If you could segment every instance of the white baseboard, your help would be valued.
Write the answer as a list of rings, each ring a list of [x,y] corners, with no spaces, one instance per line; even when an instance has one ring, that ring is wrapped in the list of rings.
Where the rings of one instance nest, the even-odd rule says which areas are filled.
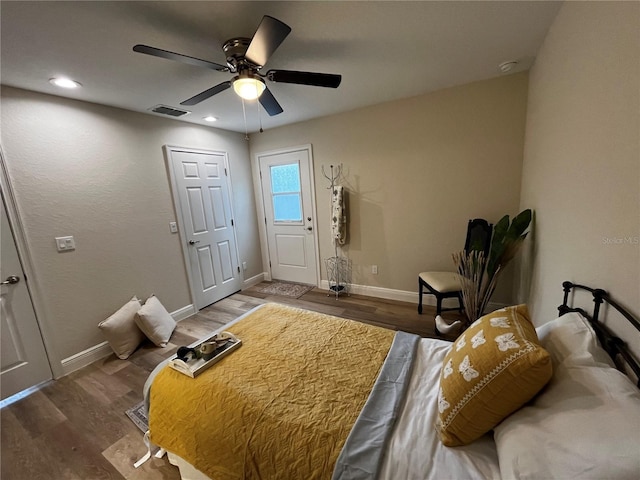
[[[264,272],[248,279],[245,279],[243,283],[242,290],[248,289],[249,288],[260,283],[265,280],[265,276],[266,274]]]
[[[62,363],[63,374],[65,376],[113,353],[113,351],[107,342],[105,341],[62,360],[61,365]]]
[[[418,304],[418,294],[413,292],[391,289],[382,287],[368,286],[365,285],[349,284],[349,293],[375,297],[389,299]],[[326,280],[321,280],[320,289],[329,290],[329,282]]]
[[[373,286],[350,284],[349,289],[350,293],[374,297],[394,300],[417,304],[419,301],[419,296],[418,292],[406,291]],[[435,296],[423,294],[423,305],[437,306]],[[489,302],[487,306],[487,311],[491,311],[508,306],[506,304],[495,302]],[[447,308],[452,307],[457,307],[457,300],[453,299],[444,299],[443,303],[443,307]],[[329,282],[322,279],[320,289],[329,290]]]
[[[90,364],[112,354],[113,352],[107,341],[101,343],[64,359],[61,362],[63,373],[63,377]],[[188,305],[170,313],[176,322],[186,319],[196,313],[195,309],[193,305]]]
[[[197,312],[194,305],[188,305],[181,308],[171,313],[171,317],[172,316],[176,322],[183,320],[193,315]]]

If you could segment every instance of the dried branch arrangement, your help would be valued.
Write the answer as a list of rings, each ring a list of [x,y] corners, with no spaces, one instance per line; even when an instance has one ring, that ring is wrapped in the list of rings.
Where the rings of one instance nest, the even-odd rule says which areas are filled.
[[[496,287],[499,274],[520,249],[528,233],[526,231],[530,224],[532,216],[532,210],[526,209],[515,217],[511,223],[508,214],[501,218],[494,228],[488,258],[482,251],[476,250],[457,252],[453,254],[453,260],[461,279],[463,305],[467,319],[467,326],[483,315],[485,309]]]

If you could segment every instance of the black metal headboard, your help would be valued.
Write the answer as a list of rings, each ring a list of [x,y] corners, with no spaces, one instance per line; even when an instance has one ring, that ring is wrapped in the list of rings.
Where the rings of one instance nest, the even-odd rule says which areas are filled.
[[[631,353],[624,341],[617,336],[599,320],[600,307],[605,302],[616,310],[634,326],[640,332],[640,321],[610,297],[607,292],[601,289],[595,289],[585,286],[573,283],[569,281],[563,282],[564,297],[563,304],[557,307],[561,316],[569,312],[577,312],[589,320],[599,340],[603,347],[616,363],[621,357],[633,372],[637,380],[637,385],[640,389],[640,364]],[[589,291],[593,296],[594,307],[591,315],[581,308],[568,307],[568,300],[569,294],[572,289],[579,289]]]

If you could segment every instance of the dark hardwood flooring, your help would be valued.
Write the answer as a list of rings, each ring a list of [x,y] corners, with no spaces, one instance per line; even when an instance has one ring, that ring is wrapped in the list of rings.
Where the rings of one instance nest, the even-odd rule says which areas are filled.
[[[258,305],[268,302],[275,302],[368,323],[391,329],[408,331],[427,337],[434,336],[434,308],[426,306],[423,315],[419,315],[415,304],[355,295],[336,298],[317,288],[297,299],[283,296],[267,296],[253,287],[218,302],[179,323],[167,347],[162,349],[145,342],[128,360],[121,360],[112,355],[58,380],[50,382],[31,395],[2,409],[0,420],[1,439],[0,476],[1,480],[46,479],[64,480],[71,479],[179,479],[179,471],[166,460],[153,458],[136,471],[132,464],[146,452],[142,432],[124,415],[125,410],[142,400],[142,389],[147,376],[158,363],[174,353],[179,346],[192,343]]]

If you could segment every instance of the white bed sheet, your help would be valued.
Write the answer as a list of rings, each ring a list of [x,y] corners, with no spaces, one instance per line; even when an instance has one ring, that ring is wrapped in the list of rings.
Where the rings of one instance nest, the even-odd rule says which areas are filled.
[[[472,479],[500,479],[500,472],[496,448],[492,433],[486,435],[469,445],[458,447],[446,447],[440,441],[434,426],[438,414],[437,405],[439,378],[442,362],[452,344],[444,341],[431,339],[420,339],[413,370],[404,405],[399,415],[384,458],[379,479],[383,480]]]
[[[418,345],[418,349],[405,401],[394,428],[380,472],[379,480],[396,480],[499,479],[500,473],[496,448],[491,432],[470,445],[459,447],[445,447],[440,441],[434,427],[437,416],[437,401],[439,377],[442,362],[452,343],[433,339],[421,339]],[[183,480],[204,480],[208,478],[188,463],[176,455],[170,454],[170,462],[179,467]]]

